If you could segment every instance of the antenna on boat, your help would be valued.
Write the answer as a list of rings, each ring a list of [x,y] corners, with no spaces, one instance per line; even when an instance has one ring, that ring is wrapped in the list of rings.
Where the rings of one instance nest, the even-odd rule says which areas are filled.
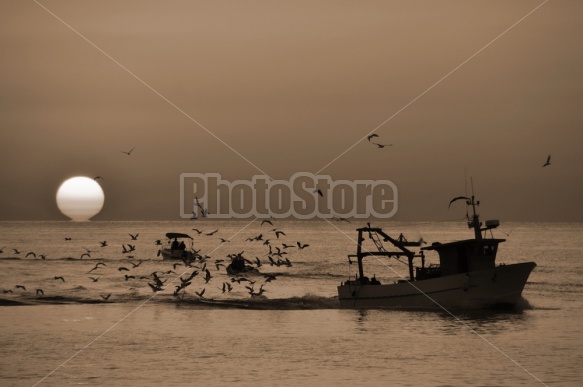
[[[467,201],[467,204],[472,206],[473,212],[472,220],[467,223],[470,228],[474,228],[475,236],[476,239],[482,239],[481,228],[481,223],[479,220],[479,216],[476,211],[476,206],[479,206],[480,202],[475,200],[473,182],[473,177],[470,178],[471,184],[471,188],[472,194],[471,199]]]
[[[464,168],[464,183],[465,193],[465,197],[468,197],[467,178],[467,171],[465,166]],[[468,221],[470,220],[469,215],[468,209],[466,205],[466,218]]]

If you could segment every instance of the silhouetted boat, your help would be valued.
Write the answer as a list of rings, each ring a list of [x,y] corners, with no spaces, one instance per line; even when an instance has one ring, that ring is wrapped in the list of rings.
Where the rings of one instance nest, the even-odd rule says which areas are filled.
[[[235,255],[231,260],[230,264],[226,266],[226,271],[228,275],[250,274],[259,274],[259,270],[255,267],[246,264],[245,260],[242,255]]]
[[[472,198],[463,197],[454,199],[466,199],[466,203],[473,207],[473,217],[468,222],[468,226],[474,229],[474,238],[470,239],[446,243],[437,242],[428,247],[423,247],[417,254],[406,247],[420,246],[421,242],[408,242],[402,237],[392,238],[381,229],[368,226],[358,229],[358,242],[356,255],[348,255],[357,259],[359,273],[355,279],[344,282],[337,288],[341,307],[350,308],[465,308],[472,309],[509,306],[515,306],[521,297],[522,291],[531,272],[537,265],[533,262],[495,265],[496,256],[499,244],[506,240],[493,238],[491,230],[499,226],[498,220],[486,221],[484,228],[476,212],[477,202]],[[370,279],[364,275],[363,258],[372,256],[403,257],[408,258],[409,279],[403,279],[391,284],[381,284],[376,278]],[[425,251],[436,251],[439,256],[439,264],[425,266]],[[366,234],[374,243],[377,251],[367,251],[362,247]],[[390,242],[397,251],[386,251],[381,242]],[[415,259],[420,260],[421,266],[414,266]],[[490,230],[490,238],[486,237]]]
[[[194,261],[197,256],[193,249],[193,238],[186,234],[180,233],[167,233],[166,236],[168,240],[167,241],[166,246],[158,251],[158,256],[162,255],[164,260],[181,260]],[[187,242],[183,248],[174,244],[174,249],[173,246],[174,241],[178,242],[178,240],[184,241],[185,239]]]

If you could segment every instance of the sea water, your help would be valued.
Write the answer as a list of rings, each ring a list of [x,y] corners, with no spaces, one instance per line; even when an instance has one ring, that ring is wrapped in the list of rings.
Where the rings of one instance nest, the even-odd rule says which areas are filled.
[[[0,222],[0,336],[0,386],[64,385],[151,386],[169,385],[210,386],[296,386],[301,384],[323,386],[381,385],[410,386],[580,386],[583,380],[583,267],[580,263],[583,225],[576,223],[507,223],[493,234],[508,241],[500,245],[497,263],[537,262],[523,293],[525,300],[514,310],[461,311],[346,310],[338,308],[337,285],[356,274],[356,265],[350,265],[346,255],[355,253],[357,223],[314,221],[274,221],[273,226],[256,221],[219,221],[207,219],[195,221],[155,222]],[[206,265],[213,278],[206,282],[202,271],[189,286],[174,297],[175,286],[195,269],[159,258],[157,241],[168,232],[181,232],[193,235],[195,248],[208,257]],[[395,238],[402,232],[408,239],[445,242],[473,237],[463,222],[384,222],[373,222]],[[261,273],[277,275],[270,283],[261,275],[247,277],[256,284],[233,282],[217,260],[228,262],[227,254],[242,253],[247,259],[262,261]],[[398,260],[369,258],[365,263],[365,273],[387,284],[408,276],[407,264]],[[270,265],[266,241],[281,250],[292,265]],[[154,270],[165,283],[165,290],[155,294],[150,287]],[[250,296],[250,287],[256,293],[263,284],[263,296]],[[224,282],[232,285],[232,290],[223,292]],[[136,249],[128,254],[123,252],[130,244]],[[285,231],[278,239],[272,229]],[[300,251],[296,242],[310,245]],[[263,234],[260,241],[245,241]],[[428,264],[438,260],[430,255]],[[135,241],[128,234],[139,234]],[[231,240],[222,244],[219,238]]]

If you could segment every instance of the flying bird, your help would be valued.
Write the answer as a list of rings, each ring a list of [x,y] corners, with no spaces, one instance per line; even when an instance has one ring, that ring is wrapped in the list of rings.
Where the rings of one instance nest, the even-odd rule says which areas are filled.
[[[129,271],[129,269],[125,267],[119,267],[118,270],[118,271],[122,272],[120,271]]]
[[[547,159],[545,163],[542,167],[545,167],[551,165],[550,161],[551,159],[551,155],[548,155]]]
[[[297,245],[299,250],[303,250],[305,248],[311,246],[308,244],[301,244],[298,240]]]
[[[44,294],[43,290],[39,288],[40,289],[36,289],[36,294],[37,296],[41,295],[45,295]]]
[[[370,134],[372,135],[368,135],[367,138],[370,143],[371,141],[371,139],[376,137],[380,137],[379,136],[378,134]]]
[[[139,235],[138,233],[134,235],[130,234],[129,234],[131,238],[131,240],[137,240],[137,239]]]
[[[80,258],[81,259],[83,259],[84,256],[86,256],[90,258],[91,258],[90,254],[88,253],[83,253]]]
[[[141,265],[143,261],[139,260],[141,261],[139,261],[136,263],[132,261],[128,261],[132,264],[133,268],[135,268]]]
[[[27,256],[31,255],[35,258],[36,258],[36,254],[34,252],[31,252],[27,253],[25,257],[29,257]]]
[[[450,208],[451,204],[458,200],[463,200],[461,199],[470,200],[470,198],[463,196],[458,196],[460,197],[456,197],[452,199],[449,203],[448,208]]]
[[[100,277],[89,277],[93,282],[97,282],[98,281]]]
[[[100,295],[102,299],[103,298],[104,300],[108,300],[110,298],[111,294],[111,293],[104,295]]]
[[[394,144],[384,144],[372,143],[375,145],[379,148],[381,149],[387,146],[391,146]]]
[[[55,275],[54,280],[59,280],[59,279],[63,281],[64,283],[65,281],[65,279],[61,276],[56,276]]]
[[[267,223],[273,226],[273,223],[269,220],[263,220],[261,223],[262,226],[264,223]]]
[[[103,241],[99,242],[101,246],[99,247],[104,247],[108,246],[108,245],[107,241]]]
[[[286,236],[286,234],[282,231],[276,231],[275,233],[278,240],[279,238],[279,236],[282,235]]]
[[[207,236],[212,236],[217,232],[219,231],[217,230],[215,230],[209,233],[206,233]]]
[[[19,288],[26,291],[26,290],[25,286],[21,285],[16,285],[15,288]]]
[[[135,147],[130,150],[128,151],[121,151],[121,153],[127,154],[129,157],[133,151],[135,148]]]

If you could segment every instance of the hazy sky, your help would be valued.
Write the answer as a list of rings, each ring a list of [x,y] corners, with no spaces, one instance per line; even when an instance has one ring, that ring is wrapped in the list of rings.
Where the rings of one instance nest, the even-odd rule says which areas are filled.
[[[40,0],[48,9],[91,42],[86,41],[33,1],[1,0],[0,5],[0,136],[2,147],[0,169],[0,220],[40,220],[65,219],[56,206],[55,194],[62,181],[75,175],[104,176],[105,208],[94,220],[179,219],[179,175],[184,172],[215,172],[227,179],[247,179],[262,173],[186,116],[180,109],[273,178],[286,179],[296,172],[317,172],[388,118],[393,117],[376,131],[381,142],[395,145],[379,150],[364,140],[320,172],[336,179],[388,179],[399,188],[399,209],[396,219],[455,219],[464,215],[463,206],[447,211],[449,199],[464,193],[464,168],[471,177],[485,216],[507,220],[550,220],[583,221],[583,133],[583,30],[581,1],[549,1],[492,43],[492,41],[543,1],[291,1],[104,1]],[[120,64],[170,101],[173,106],[123,69]],[[541,168],[548,154],[552,154],[551,167]],[[120,152],[136,147],[130,158]],[[466,64],[442,78],[475,54]]]

